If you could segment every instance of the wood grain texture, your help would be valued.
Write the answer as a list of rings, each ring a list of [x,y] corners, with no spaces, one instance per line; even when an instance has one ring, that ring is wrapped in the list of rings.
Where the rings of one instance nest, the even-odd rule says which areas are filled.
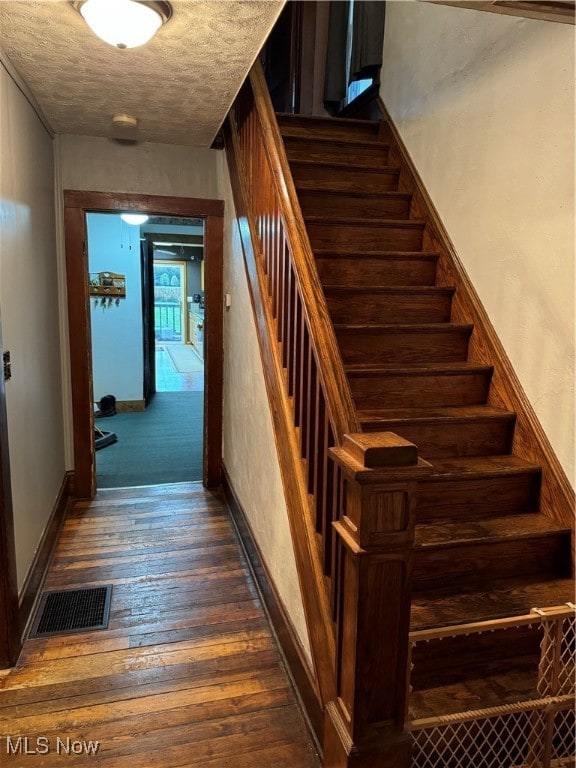
[[[66,472],[63,479],[51,513],[37,548],[27,575],[20,591],[19,601],[20,629],[22,636],[22,641],[42,584],[53,552],[65,520],[72,494],[74,476],[72,472]]]
[[[387,217],[395,219],[408,219],[411,203],[411,195],[397,192],[373,193],[362,192],[352,193],[342,192],[338,190],[325,190],[315,188],[313,184],[305,185],[301,183],[298,187],[298,195],[301,207],[305,216],[323,216],[329,218],[348,216],[356,217],[360,216],[380,218]]]
[[[293,678],[318,744],[321,744],[323,719],[321,703],[317,686],[297,636],[271,578],[245,513],[234,491],[225,467],[223,467],[223,489],[233,523],[242,545],[244,553],[250,565],[252,573],[286,662],[288,670]]]
[[[386,165],[388,154],[388,147],[383,143],[371,141],[337,140],[339,139],[317,137],[310,139],[306,137],[287,134],[284,138],[287,156],[290,162],[298,160],[314,160],[337,163],[342,162],[373,167]]]
[[[106,768],[239,765],[256,768],[267,755],[279,765],[319,768],[319,763],[246,564],[239,550],[222,496],[193,483],[170,486],[161,494],[143,489],[101,492],[92,503],[76,503],[63,529],[65,538],[59,543],[46,580],[46,588],[79,588],[95,582],[114,584],[109,629],[26,641],[19,663],[0,681],[0,732],[29,737],[33,746],[38,735],[46,735],[52,749],[40,759],[45,767],[60,765],[64,759],[74,765],[96,762]],[[57,737],[100,742],[97,758],[57,755]],[[182,530],[193,530],[191,548],[174,548],[180,537],[171,535],[173,521]],[[79,535],[92,545],[85,554],[71,554],[69,545]],[[140,545],[122,544],[130,527],[141,531]],[[142,569],[131,574],[126,562],[140,557]],[[210,552],[214,559],[198,559],[198,545]],[[112,558],[104,542],[116,541],[118,550]],[[199,580],[197,590],[184,588],[194,576]],[[181,601],[173,599],[184,589]],[[147,556],[152,546],[156,556]]]
[[[133,210],[153,214],[203,218],[205,222],[206,258],[206,332],[204,381],[205,403],[204,426],[204,456],[203,479],[208,486],[217,486],[220,479],[222,428],[222,339],[223,201],[217,200],[167,197],[117,193],[64,190],[65,237],[73,418],[75,493],[78,498],[93,498],[95,491],[95,468],[93,438],[93,406],[90,323],[89,318],[88,271],[85,214],[91,211],[109,212]]]
[[[354,323],[366,325],[428,323],[441,323],[450,321],[452,303],[453,289],[444,287],[428,286],[385,287],[359,286],[352,292],[349,287],[326,285],[325,289],[327,304],[335,324]]]
[[[338,324],[335,328],[345,365],[364,364],[402,364],[460,362],[467,360],[468,341],[473,328],[469,325],[444,323],[440,324],[394,324],[375,326],[363,326],[359,324]]]
[[[348,286],[352,283],[358,287],[383,286],[434,286],[437,255],[432,253],[392,253],[384,252],[367,255],[350,251],[333,252],[315,248],[316,262],[319,276],[324,286]]]

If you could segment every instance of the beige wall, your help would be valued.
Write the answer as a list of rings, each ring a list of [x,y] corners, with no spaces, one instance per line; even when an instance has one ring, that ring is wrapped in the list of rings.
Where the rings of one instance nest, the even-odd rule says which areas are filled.
[[[95,191],[108,191],[184,197],[217,198],[216,163],[217,150],[154,143],[122,144],[112,140],[96,137],[73,135],[60,135],[59,140],[59,156],[62,188]]]
[[[389,2],[387,13],[381,94],[409,150],[529,398],[559,458],[572,479],[574,467],[574,34],[573,26],[417,2]]]
[[[227,169],[223,157],[220,172],[221,196],[225,201],[224,291],[230,294],[232,303],[224,318],[224,409],[223,416],[224,462],[235,491],[247,515],[255,537],[275,585],[309,660],[311,658],[280,472],[276,453],[275,442],[245,270]]]
[[[0,66],[0,166],[2,170],[0,177],[0,306],[3,346],[11,353],[13,376],[6,384],[6,394],[18,578],[18,584],[21,588],[54,505],[65,472],[58,308],[58,283],[55,236],[53,141],[22,93],[4,69]]]
[[[61,214],[62,199],[61,194],[64,189],[215,199],[219,198],[216,169],[219,152],[215,150],[164,144],[145,143],[129,145],[102,138],[76,135],[58,135],[56,139],[57,188],[59,192],[57,201]],[[61,293],[62,297],[61,318],[64,331],[62,363],[64,374],[65,430],[67,466],[73,467],[69,354],[68,341],[65,279],[62,277]],[[60,222],[58,246],[61,275],[65,277],[65,264],[63,230]]]

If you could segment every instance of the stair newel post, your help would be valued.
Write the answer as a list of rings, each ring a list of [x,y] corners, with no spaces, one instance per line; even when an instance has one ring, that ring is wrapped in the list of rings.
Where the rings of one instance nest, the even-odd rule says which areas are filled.
[[[331,456],[344,475],[346,490],[344,508],[334,526],[341,552],[338,580],[337,651],[336,661],[337,699],[326,706],[325,721],[324,766],[328,768],[410,768],[410,743],[404,728],[407,692],[406,687],[408,665],[412,554],[414,545],[414,505],[417,482],[431,472],[430,464],[418,458],[416,446],[392,433],[346,435],[341,446],[331,449]]]

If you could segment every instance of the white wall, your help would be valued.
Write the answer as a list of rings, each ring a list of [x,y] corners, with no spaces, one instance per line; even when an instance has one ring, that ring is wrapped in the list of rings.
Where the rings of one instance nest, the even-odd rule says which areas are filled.
[[[21,587],[55,502],[65,473],[58,308],[59,304],[55,233],[53,141],[20,90],[0,65],[0,166],[0,308],[4,349],[11,352],[13,376],[6,384],[6,393],[18,580]]]
[[[64,189],[173,196],[215,199],[219,198],[216,169],[219,151],[200,148],[164,144],[144,143],[133,145],[122,144],[103,138],[72,135],[58,135],[56,139],[56,162],[57,186],[59,193],[57,204],[62,205],[61,194]],[[62,289],[61,319],[64,330],[62,362],[64,375],[65,437],[67,466],[73,467],[69,354],[67,328],[67,311],[64,285]],[[61,272],[65,275],[65,262],[63,232],[62,227],[58,234],[58,249]]]
[[[223,421],[224,463],[275,585],[309,660],[311,656],[281,478],[277,457],[273,430],[240,241],[234,214],[234,207],[228,172],[223,158],[220,177],[221,195],[225,202],[224,270],[224,291],[232,296],[232,307],[224,313],[224,390]]]
[[[126,298],[120,298],[118,307],[113,300],[112,306],[102,305],[100,297],[91,297],[91,322],[94,401],[99,401],[102,396],[112,394],[120,401],[143,401],[143,355],[142,296],[140,246],[140,227],[128,225],[122,221],[119,214],[89,213],[87,219],[89,273],[106,271],[124,274],[126,278]]]
[[[532,404],[570,478],[574,474],[574,30],[572,26],[418,2],[388,2],[381,93]]]

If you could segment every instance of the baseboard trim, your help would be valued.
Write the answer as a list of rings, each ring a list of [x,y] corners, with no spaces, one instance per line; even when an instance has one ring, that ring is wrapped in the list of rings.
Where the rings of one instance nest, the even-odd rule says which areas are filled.
[[[19,595],[19,621],[21,637],[23,641],[39,595],[54,550],[65,518],[69,502],[72,497],[74,482],[74,475],[73,471],[67,471],[64,476],[50,516]]]
[[[317,748],[320,749],[323,739],[323,715],[316,684],[311,670],[305,658],[303,649],[288,615],[271,578],[243,508],[234,490],[225,466],[223,466],[222,477],[222,486],[234,526],[269,618],[304,713],[308,720],[311,732],[315,739]]]

